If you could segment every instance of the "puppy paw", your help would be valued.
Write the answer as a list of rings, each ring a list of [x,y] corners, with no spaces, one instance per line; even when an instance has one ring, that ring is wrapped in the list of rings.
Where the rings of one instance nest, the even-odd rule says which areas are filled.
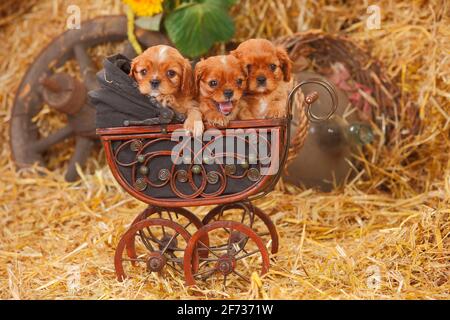
[[[268,119],[281,118],[286,117],[286,112],[285,108],[276,108],[268,111],[265,118]]]
[[[198,138],[202,136],[204,130],[204,126],[202,121],[198,120],[190,119],[188,118],[185,122],[183,128],[184,126],[184,129],[191,133],[195,138]]]
[[[220,114],[214,114],[210,116],[209,115],[207,120],[210,125],[217,127],[225,127],[227,126],[229,121],[224,115]]]
[[[160,103],[165,107],[172,107],[175,105],[176,101],[174,96],[172,95],[161,95],[157,97],[156,96],[156,100]]]

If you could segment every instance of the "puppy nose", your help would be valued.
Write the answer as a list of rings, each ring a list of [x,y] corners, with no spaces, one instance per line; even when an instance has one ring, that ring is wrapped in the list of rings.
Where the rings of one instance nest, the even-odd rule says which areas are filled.
[[[224,89],[224,93],[223,91],[225,97],[229,99],[233,96],[234,92],[233,90],[227,89],[225,91]]]
[[[259,75],[261,76],[259,76],[256,78],[258,85],[265,85],[266,81],[266,77]]]
[[[151,85],[152,88],[154,89],[158,88],[159,85],[161,81],[157,79],[154,79],[150,81]]]

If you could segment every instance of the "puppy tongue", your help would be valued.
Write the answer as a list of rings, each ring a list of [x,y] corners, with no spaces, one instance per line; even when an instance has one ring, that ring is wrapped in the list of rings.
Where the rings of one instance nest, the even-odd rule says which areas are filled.
[[[232,102],[228,101],[229,102],[223,102],[219,103],[219,108],[222,113],[226,115],[229,115],[227,114],[231,113],[233,105],[232,106]]]

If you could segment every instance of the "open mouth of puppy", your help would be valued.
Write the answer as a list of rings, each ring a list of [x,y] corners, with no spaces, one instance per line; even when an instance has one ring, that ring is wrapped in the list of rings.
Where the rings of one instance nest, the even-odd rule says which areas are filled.
[[[228,101],[218,102],[214,100],[213,101],[218,111],[225,115],[229,115],[232,112],[233,106],[234,101],[230,100]]]

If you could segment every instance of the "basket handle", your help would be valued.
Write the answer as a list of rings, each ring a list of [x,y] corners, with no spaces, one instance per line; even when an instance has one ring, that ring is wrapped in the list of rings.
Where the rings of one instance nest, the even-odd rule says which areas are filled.
[[[337,108],[338,104],[338,97],[335,89],[333,85],[328,81],[317,78],[310,78],[312,79],[305,80],[296,85],[291,91],[288,96],[287,104],[288,116],[290,120],[292,116],[292,112],[293,98],[298,90],[303,86],[307,84],[317,84],[325,88],[329,94],[331,98],[332,102],[331,108],[328,114],[324,117],[319,117],[312,113],[311,108],[312,104],[318,99],[319,95],[316,91],[312,92],[305,97],[306,107],[306,114],[309,120],[313,122],[322,121],[328,120],[335,112]]]
[[[303,81],[295,86],[289,94],[287,104],[289,124],[287,129],[288,141],[285,153],[284,169],[286,170],[290,162],[295,159],[299,151],[303,147],[308,131],[309,125],[309,121],[314,122],[327,121],[335,112],[338,105],[338,97],[333,85],[327,81],[317,78],[313,78],[308,80]],[[304,99],[306,106],[306,110],[303,109],[303,104],[300,106],[299,123],[295,136],[291,139],[290,121],[292,120],[292,112],[293,98],[297,91],[303,86],[310,83],[317,84],[325,88],[330,96],[332,101],[331,108],[328,114],[324,117],[316,116],[312,111],[312,105],[319,97],[318,92],[314,91],[307,95]]]

